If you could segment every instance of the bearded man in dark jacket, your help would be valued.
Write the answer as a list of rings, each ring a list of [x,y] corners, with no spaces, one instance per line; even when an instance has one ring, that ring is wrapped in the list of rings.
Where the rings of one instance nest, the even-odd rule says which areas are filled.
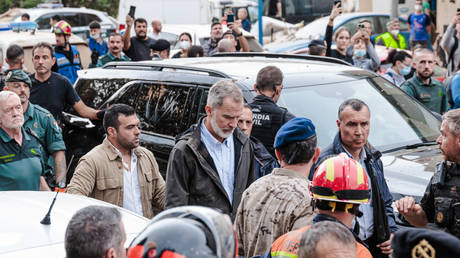
[[[239,117],[243,110],[243,96],[241,91],[235,84],[228,80],[223,80],[213,85],[209,91],[206,108],[207,116],[200,119],[198,124],[194,125],[178,138],[176,144],[169,157],[166,180],[166,207],[170,208],[185,205],[198,205],[216,208],[229,215],[233,221],[244,191],[254,180],[253,165],[253,151],[249,139],[237,126]]]

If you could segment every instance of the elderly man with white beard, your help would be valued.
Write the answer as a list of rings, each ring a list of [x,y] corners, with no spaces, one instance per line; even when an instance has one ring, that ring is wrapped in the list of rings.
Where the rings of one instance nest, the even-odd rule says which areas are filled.
[[[36,135],[30,130],[27,131],[22,127],[24,123],[23,111],[20,99],[16,93],[8,91],[2,91],[0,94],[0,137],[1,141],[0,148],[0,191],[13,190],[49,190],[45,180],[42,176],[44,169],[43,150]]]
[[[216,82],[209,90],[206,108],[206,117],[201,118],[198,123],[194,125],[176,139],[176,144],[169,157],[166,180],[166,208],[187,205],[199,205],[217,208],[234,219],[241,199],[242,193],[254,181],[253,164],[253,154],[248,137],[238,128],[238,120],[243,110],[243,96],[241,91],[235,84],[228,80]]]

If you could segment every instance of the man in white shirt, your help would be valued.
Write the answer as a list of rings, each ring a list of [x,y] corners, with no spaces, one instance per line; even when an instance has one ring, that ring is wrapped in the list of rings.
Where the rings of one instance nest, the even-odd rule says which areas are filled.
[[[107,136],[102,143],[94,148],[80,159],[74,174],[67,189],[68,193],[84,195],[120,206],[149,218],[154,217],[153,206],[162,211],[165,205],[165,183],[159,172],[158,165],[152,153],[148,150],[139,146],[139,121],[133,108],[124,104],[114,104],[105,113],[103,123]]]

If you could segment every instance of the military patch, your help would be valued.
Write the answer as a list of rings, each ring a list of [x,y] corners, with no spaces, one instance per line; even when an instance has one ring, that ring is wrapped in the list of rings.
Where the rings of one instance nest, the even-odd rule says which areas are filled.
[[[35,127],[33,128],[38,128],[38,126],[37,122],[34,122],[33,126]]]
[[[419,242],[419,244],[413,247],[412,250],[411,254],[413,258],[432,258],[436,257],[436,252],[435,250],[430,244],[427,240],[423,239]]]
[[[5,79],[6,80],[10,79],[12,75],[12,71],[9,71]]]
[[[443,213],[442,212],[438,212],[436,218],[436,219],[438,223],[442,223],[444,218]]]
[[[53,125],[57,128],[55,129],[59,130],[59,127],[56,120],[55,122],[54,120]]]

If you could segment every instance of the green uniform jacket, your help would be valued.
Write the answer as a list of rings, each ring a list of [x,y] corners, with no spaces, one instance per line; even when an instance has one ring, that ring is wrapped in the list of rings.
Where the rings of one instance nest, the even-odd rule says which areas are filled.
[[[36,133],[47,154],[51,154],[57,151],[66,150],[65,144],[63,140],[62,133],[61,129],[52,115],[49,111],[43,108],[38,105],[35,105],[29,102],[27,110],[24,114],[24,127],[29,128]]]
[[[62,131],[60,127],[50,112],[38,105],[33,104],[29,102],[27,110],[24,114],[24,123],[23,127],[28,128],[34,132],[35,132],[38,137],[40,143],[44,149],[44,159],[48,165],[44,167],[46,171],[53,170],[54,174],[54,162],[52,154],[57,151],[66,150],[65,144],[63,140]]]
[[[31,134],[27,133],[23,127],[22,130],[23,138],[21,146],[13,139],[0,127],[0,137],[1,141],[0,148],[0,191],[11,190],[31,190],[38,191],[40,187],[40,176],[42,175],[44,168],[44,164],[42,155],[43,151],[41,146],[37,138]]]
[[[131,61],[131,59],[127,56],[122,53],[120,54],[120,58],[118,58],[114,56],[109,52],[107,54],[100,57],[99,58],[98,62],[95,66],[93,63],[90,63],[89,68],[100,67],[101,67],[110,62],[117,61]]]
[[[401,85],[402,90],[416,99],[425,105],[430,110],[441,114],[447,111],[448,105],[447,97],[445,88],[442,83],[432,78],[430,80],[430,85],[423,84],[417,76],[415,75],[409,79]]]
[[[383,41],[383,45],[386,47],[402,49],[407,49],[407,45],[404,36],[402,36],[399,32],[398,35],[398,40],[396,40],[390,32],[386,32],[375,38],[376,45],[377,43],[378,45],[380,40]]]

